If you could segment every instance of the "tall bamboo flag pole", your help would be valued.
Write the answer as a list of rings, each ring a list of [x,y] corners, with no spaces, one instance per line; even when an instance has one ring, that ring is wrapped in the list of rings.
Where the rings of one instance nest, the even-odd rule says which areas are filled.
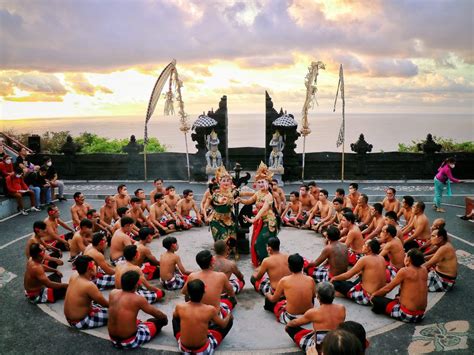
[[[308,113],[309,109],[314,107],[314,103],[317,102],[315,96],[317,92],[317,78],[319,73],[319,69],[325,69],[325,64],[320,61],[312,62],[310,67],[308,68],[308,72],[305,78],[306,96],[302,111],[302,128],[300,132],[303,136],[303,146],[302,169],[302,180],[304,183],[305,163],[305,150],[306,136],[311,133],[311,129],[309,128]]]
[[[183,132],[185,139],[186,154],[187,168],[188,181],[192,180],[191,179],[190,174],[190,165],[188,148],[187,135],[191,127],[188,121],[187,117],[188,117],[184,110],[184,103],[182,97],[181,89],[183,85],[182,81],[179,79],[177,69],[174,70],[175,76],[177,98],[179,105],[180,127],[179,129]]]
[[[336,145],[338,147],[342,145],[342,151],[341,174],[341,182],[344,182],[344,178],[345,156],[345,105],[344,82],[343,67],[341,63],[340,67],[339,76],[338,88],[336,94],[334,105],[333,112],[335,112],[338,94],[340,90],[342,102],[342,122],[339,133],[338,138]]]
[[[187,166],[188,180],[190,180],[190,169],[188,149],[187,138],[187,134],[190,128],[184,108],[184,103],[182,99],[181,90],[183,85],[179,78],[176,66],[176,61],[174,58],[163,70],[157,80],[153,89],[148,106],[145,123],[144,134],[144,178],[147,182],[147,155],[148,133],[147,125],[152,116],[166,82],[169,78],[169,90],[166,94],[166,99],[164,111],[165,115],[169,115],[174,114],[173,103],[173,95],[172,88],[174,79],[177,94],[177,99],[179,103],[179,107],[180,123],[181,123],[180,130],[184,133],[185,137],[186,152]]]

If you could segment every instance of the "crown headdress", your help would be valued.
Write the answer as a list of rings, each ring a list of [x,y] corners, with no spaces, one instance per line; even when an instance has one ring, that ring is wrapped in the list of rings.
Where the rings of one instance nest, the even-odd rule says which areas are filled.
[[[220,165],[216,170],[215,174],[217,182],[219,182],[220,181],[222,177],[227,176],[231,178],[233,177],[230,174],[223,165]]]
[[[256,172],[255,179],[255,181],[261,180],[263,179],[269,181],[271,181],[273,174],[268,168],[266,164],[262,161],[261,162]]]

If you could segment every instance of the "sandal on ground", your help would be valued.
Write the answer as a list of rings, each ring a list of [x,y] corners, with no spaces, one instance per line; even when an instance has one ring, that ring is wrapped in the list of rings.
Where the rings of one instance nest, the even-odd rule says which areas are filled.
[[[447,212],[445,210],[441,208],[437,208],[436,211],[437,212],[442,213]]]

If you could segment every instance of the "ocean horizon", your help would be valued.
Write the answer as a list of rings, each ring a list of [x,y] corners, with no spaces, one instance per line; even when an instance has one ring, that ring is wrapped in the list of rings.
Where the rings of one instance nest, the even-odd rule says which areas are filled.
[[[397,151],[399,143],[410,144],[412,140],[424,140],[429,132],[433,135],[452,139],[457,142],[474,141],[474,119],[472,114],[367,113],[346,114],[346,138],[345,151],[350,152],[350,144],[356,142],[360,134],[364,134],[366,141],[374,146],[372,152],[382,152]],[[32,119],[6,120],[0,121],[0,130],[18,133],[42,134],[47,131],[69,131],[74,136],[84,132],[94,133],[109,138],[129,138],[133,133],[138,139],[144,136],[144,117],[136,115],[123,116],[77,117],[36,118]],[[250,113],[248,114],[229,114],[228,120],[229,128],[229,147],[264,147],[265,113]],[[331,151],[341,151],[342,147],[337,148],[336,143],[342,120],[340,113],[311,113],[309,118],[311,133],[306,139],[306,152]],[[158,138],[170,152],[185,152],[184,134],[179,130],[178,116],[155,115],[149,122],[148,127],[149,136]],[[195,143],[188,135],[188,145],[190,153],[196,152]],[[297,152],[302,152],[303,140],[301,136],[297,142]],[[190,115],[188,121],[192,124],[198,115]],[[295,115],[298,122],[300,121],[299,115]]]

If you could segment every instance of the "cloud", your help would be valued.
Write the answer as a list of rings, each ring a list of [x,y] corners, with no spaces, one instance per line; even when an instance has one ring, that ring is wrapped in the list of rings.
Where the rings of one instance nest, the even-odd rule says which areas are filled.
[[[81,73],[66,73],[65,76],[65,80],[76,94],[90,96],[95,96],[99,92],[107,94],[112,94],[113,92],[112,90],[104,86],[95,86],[90,83],[85,75]]]
[[[209,61],[214,59],[239,60],[244,65],[260,67],[276,64],[291,64],[291,53],[346,52],[358,57],[400,60],[409,60],[413,58],[443,57],[446,53],[453,53],[467,62],[472,63],[472,3],[468,1],[381,1],[361,2],[341,0],[335,2],[306,0],[200,1],[171,0],[153,1],[115,1],[109,0],[80,2],[55,0],[34,2],[19,0],[1,3],[0,8],[0,39],[3,47],[0,64],[3,69],[39,70],[46,72],[102,72],[140,66],[154,68],[175,58],[181,63],[190,64]],[[415,70],[406,63],[390,65],[379,62],[376,75],[385,75],[379,71],[385,68],[396,75],[408,75]],[[355,70],[364,70],[354,62]]]
[[[418,69],[417,65],[410,60],[400,59],[379,59],[371,62],[369,68],[369,75],[379,77],[410,77],[418,75]]]
[[[51,101],[55,102],[62,101],[63,97],[68,92],[56,75],[34,72],[24,73],[13,71],[0,72],[0,96],[2,96],[4,100],[11,101],[19,101],[23,102],[32,101]]]

